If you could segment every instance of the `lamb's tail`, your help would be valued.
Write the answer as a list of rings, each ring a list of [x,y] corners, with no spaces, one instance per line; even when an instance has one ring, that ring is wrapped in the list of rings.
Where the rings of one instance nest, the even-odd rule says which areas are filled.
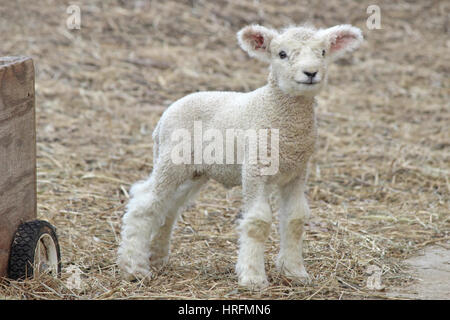
[[[159,135],[161,120],[159,120],[152,134],[153,144],[153,164],[155,165],[159,155],[160,133]]]

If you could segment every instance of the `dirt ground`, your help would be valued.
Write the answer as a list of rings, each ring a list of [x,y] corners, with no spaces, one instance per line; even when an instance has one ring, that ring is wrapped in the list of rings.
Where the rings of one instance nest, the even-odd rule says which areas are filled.
[[[388,295],[392,297],[396,297],[413,299],[446,300],[450,300],[450,241],[445,245],[427,247],[417,256],[411,257],[405,261],[410,268],[410,273],[414,276],[417,281],[408,286],[389,290]]]
[[[397,297],[385,293],[392,288],[407,287],[417,282],[404,260],[415,255],[429,245],[445,246],[450,236],[450,144],[449,139],[450,117],[450,50],[449,23],[450,3],[446,1],[376,1],[381,10],[381,29],[368,30],[366,23],[369,15],[366,11],[373,1],[236,1],[99,1],[76,1],[81,10],[81,29],[69,30],[66,25],[68,2],[55,0],[13,1],[0,0],[1,55],[27,55],[34,59],[36,74],[38,217],[56,225],[62,251],[63,270],[60,280],[45,276],[23,282],[0,281],[0,297],[10,299],[366,299],[392,299]],[[340,60],[330,68],[329,85],[318,97],[319,142],[311,164],[308,196],[313,215],[307,227],[304,257],[307,269],[313,280],[310,285],[296,285],[277,274],[274,264],[279,242],[275,225],[267,243],[266,265],[270,286],[260,293],[238,288],[234,269],[237,253],[236,219],[240,211],[241,200],[239,187],[229,191],[212,181],[205,187],[194,205],[183,214],[174,233],[169,266],[156,272],[149,283],[131,283],[121,279],[115,263],[122,217],[132,183],[147,176],[152,170],[152,131],[165,107],[188,93],[201,90],[225,90],[248,91],[264,85],[268,74],[266,65],[250,58],[238,47],[235,34],[244,25],[256,23],[277,28],[306,22],[322,28],[348,22],[362,29],[366,41],[357,52]],[[367,287],[372,268],[379,270],[381,283],[377,288]]]

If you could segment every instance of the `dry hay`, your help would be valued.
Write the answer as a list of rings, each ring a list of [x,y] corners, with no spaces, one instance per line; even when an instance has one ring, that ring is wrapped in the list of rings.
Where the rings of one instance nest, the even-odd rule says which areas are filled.
[[[3,33],[0,55],[27,55],[33,57],[36,67],[38,173],[38,216],[51,222],[58,230],[64,267],[61,279],[44,277],[23,282],[0,282],[0,297],[18,299],[217,299],[255,298],[268,299],[368,299],[385,297],[384,293],[366,288],[368,266],[381,267],[383,285],[388,288],[411,281],[401,261],[429,243],[442,244],[449,236],[449,65],[449,1],[380,1],[382,30],[369,31],[366,27],[368,1],[213,1],[90,1],[80,5],[82,12],[81,31],[69,31],[66,27],[66,5],[55,0],[25,1],[2,0],[0,27]],[[307,21],[325,27],[348,22],[362,28],[366,41],[360,50],[331,67],[329,86],[319,97],[318,116],[320,128],[318,150],[312,161],[308,196],[312,210],[312,219],[307,228],[305,250],[307,269],[314,280],[311,285],[294,285],[276,273],[273,262],[278,248],[278,237],[275,226],[267,244],[266,266],[271,286],[259,294],[238,288],[234,271],[237,249],[236,219],[241,203],[239,188],[229,191],[210,181],[194,205],[183,215],[174,233],[170,263],[165,269],[157,271],[149,283],[130,283],[120,279],[115,262],[121,219],[131,183],[148,175],[152,168],[151,132],[165,107],[180,97],[197,90],[250,90],[265,84],[267,67],[249,58],[237,46],[234,33],[248,23],[258,23],[278,27]],[[78,289],[68,285],[73,269],[81,271],[82,286]]]

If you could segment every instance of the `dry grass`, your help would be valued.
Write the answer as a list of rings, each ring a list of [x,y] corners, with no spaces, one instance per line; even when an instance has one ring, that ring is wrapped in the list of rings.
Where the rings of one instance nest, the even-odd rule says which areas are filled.
[[[400,261],[429,243],[439,244],[450,236],[449,215],[450,172],[449,111],[449,1],[378,1],[382,12],[382,29],[370,31],[366,28],[366,8],[372,1],[213,1],[93,1],[79,2],[82,12],[81,31],[68,31],[65,26],[67,3],[55,0],[11,1],[2,0],[0,5],[2,38],[0,55],[27,55],[33,57],[36,68],[38,171],[38,217],[50,221],[58,230],[64,267],[61,279],[43,278],[22,282],[0,282],[0,297],[19,299],[185,299],[247,298],[278,299],[349,299],[382,298],[385,294],[365,288],[367,266],[376,265],[383,269],[382,283],[387,287],[402,285],[411,280]],[[331,69],[329,86],[319,97],[318,117],[320,125],[318,151],[312,161],[308,195],[312,209],[312,219],[307,228],[305,255],[308,271],[315,281],[307,286],[291,284],[276,273],[273,262],[279,244],[275,226],[267,246],[266,266],[271,286],[259,294],[238,288],[234,271],[237,249],[235,222],[241,203],[239,189],[228,191],[211,181],[203,191],[196,204],[184,214],[175,231],[169,267],[156,272],[150,283],[130,283],[120,279],[115,262],[120,226],[130,184],[148,175],[152,168],[152,148],[151,133],[163,109],[178,98],[197,90],[250,90],[265,84],[267,67],[249,58],[237,46],[234,33],[247,23],[259,23],[276,27],[307,21],[322,27],[349,22],[363,29],[366,42],[352,57],[341,60]],[[80,269],[83,281],[80,289],[68,289],[69,265]]]

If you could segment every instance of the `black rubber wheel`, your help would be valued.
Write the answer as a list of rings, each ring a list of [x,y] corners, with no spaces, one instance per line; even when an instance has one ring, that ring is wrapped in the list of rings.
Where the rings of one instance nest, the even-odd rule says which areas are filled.
[[[21,224],[16,232],[11,246],[8,269],[8,278],[16,280],[34,277],[37,273],[49,273],[55,276],[59,276],[61,271],[60,249],[56,234],[55,228],[48,222],[40,220],[35,220]]]

